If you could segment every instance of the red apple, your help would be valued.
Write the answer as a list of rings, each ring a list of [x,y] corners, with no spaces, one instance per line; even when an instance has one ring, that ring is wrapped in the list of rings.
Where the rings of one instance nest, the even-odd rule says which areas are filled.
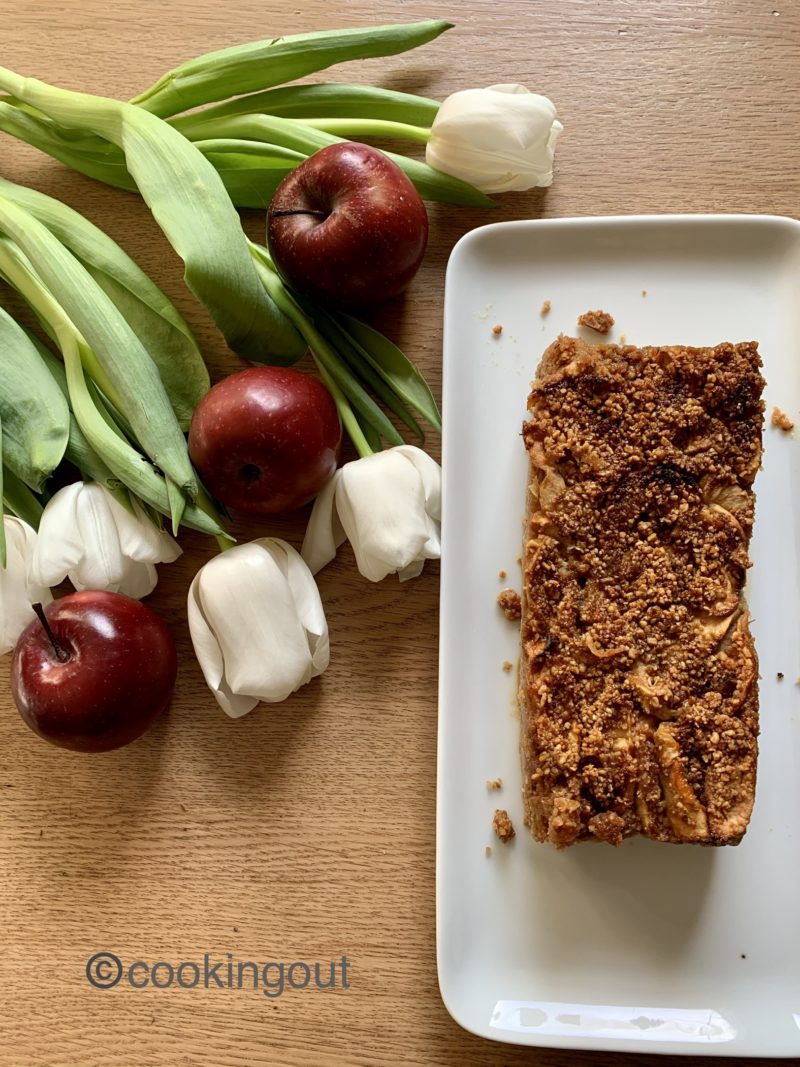
[[[127,744],[141,735],[170,702],[176,678],[177,662],[175,647],[167,627],[151,609],[136,600],[117,593],[98,591],[75,592],[51,603],[23,632],[16,646],[12,663],[11,682],[14,699],[25,723],[39,736],[62,747],[85,752],[107,751]]]
[[[325,147],[301,163],[281,181],[268,208],[267,235],[269,249],[278,270],[287,284],[299,293],[333,308],[355,309],[394,297],[406,288],[422,263],[428,236],[428,220],[425,207],[411,180],[383,152],[360,143],[342,142]]]
[[[189,449],[192,461],[209,491],[225,505],[254,514],[274,514],[296,509],[311,500],[334,474],[339,460],[342,431],[335,402],[323,384],[308,374],[289,368],[258,366],[233,374],[213,387],[196,408],[189,431]]]

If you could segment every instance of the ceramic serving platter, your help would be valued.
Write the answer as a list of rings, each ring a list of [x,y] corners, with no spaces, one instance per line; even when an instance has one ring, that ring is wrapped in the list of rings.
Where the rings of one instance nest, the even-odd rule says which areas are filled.
[[[763,355],[768,415],[775,404],[800,422],[800,223],[786,218],[755,216],[634,217],[507,222],[474,230],[455,247],[447,270],[444,351],[444,482],[437,839],[437,934],[440,989],[447,1009],[462,1026],[485,1037],[521,1044],[586,1049],[709,1055],[800,1056],[800,727],[800,570],[797,557],[800,516],[800,441],[766,424],[763,468],[756,481],[757,507],[748,595],[759,657],[762,728],[757,801],[749,831],[739,847],[719,849],[662,845],[634,838],[618,849],[586,843],[561,853],[532,841],[522,823],[516,689],[517,631],[495,606],[495,597],[504,585],[520,588],[519,556],[526,467],[520,432],[530,380],[542,351],[559,332],[575,333],[578,314],[601,307],[617,319],[609,340],[638,344],[706,344],[757,338]],[[507,808],[518,832],[507,846],[494,839],[491,822],[495,807]],[[503,780],[499,793],[487,790],[486,779]]]

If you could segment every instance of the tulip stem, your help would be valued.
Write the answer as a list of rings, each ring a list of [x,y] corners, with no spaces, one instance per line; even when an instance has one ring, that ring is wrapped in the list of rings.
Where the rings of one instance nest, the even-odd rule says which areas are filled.
[[[352,139],[363,137],[386,138],[398,138],[426,144],[430,138],[431,128],[388,120],[348,117],[346,118],[303,118],[302,123],[306,126],[337,136]]]
[[[373,451],[366,439],[349,402],[331,376],[312,350],[311,354],[321,378],[331,394],[335,403],[344,427],[358,453],[361,458],[372,455]]]
[[[61,643],[57,638],[47,618],[42,603],[34,603],[32,607],[48,637],[58,661],[63,663],[68,661],[71,657],[69,652]]]
[[[338,357],[319,332],[313,322],[302,310],[286,290],[276,270],[267,250],[250,242],[250,249],[260,277],[268,293],[279,308],[294,324],[306,341],[319,373],[335,402],[344,427],[361,457],[372,455],[373,451],[362,430],[348,400],[328,369],[328,362],[336,361]]]

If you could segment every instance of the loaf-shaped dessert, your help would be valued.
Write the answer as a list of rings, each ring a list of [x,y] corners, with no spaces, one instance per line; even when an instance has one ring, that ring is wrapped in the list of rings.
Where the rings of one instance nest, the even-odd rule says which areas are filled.
[[[757,662],[743,591],[754,512],[753,482],[760,465],[763,416],[761,363],[756,343],[722,344],[709,348],[591,345],[563,335],[545,351],[531,389],[523,439],[530,459],[523,556],[520,685],[524,818],[535,839],[562,847],[593,838],[617,845],[635,833],[666,843],[737,844],[747,828],[755,795],[758,723]]]

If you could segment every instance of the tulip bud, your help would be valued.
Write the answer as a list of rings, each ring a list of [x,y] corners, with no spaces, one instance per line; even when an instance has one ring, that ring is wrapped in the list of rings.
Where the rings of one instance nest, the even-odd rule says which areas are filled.
[[[133,514],[117,501],[105,487],[97,483],[76,482],[63,488],[53,496],[46,506],[39,527],[39,534],[31,565],[31,575],[34,581],[45,586],[57,585],[68,576],[76,590],[90,589],[117,592],[139,599],[151,593],[157,583],[156,563],[173,562],[182,552],[173,538],[153,524],[136,500],[132,500]]]
[[[308,525],[301,553],[314,574],[333,559],[340,544],[347,538],[351,543],[360,573],[375,583],[395,572],[401,581],[420,575],[426,560],[440,557],[441,467],[426,453],[415,446],[401,445],[345,464],[318,495]]]
[[[188,621],[195,652],[207,683],[223,710],[231,717],[239,717],[251,711],[259,701],[279,702],[325,670],[329,661],[329,643],[327,623],[315,581],[300,555],[288,543],[272,537],[228,549],[205,564],[194,578],[188,594]]]
[[[520,191],[551,184],[556,141],[563,127],[557,119],[555,106],[547,97],[532,93],[520,84],[500,84],[484,89],[469,89],[454,93],[443,102],[434,120],[426,150],[426,162],[436,169],[470,183],[485,193]]]

